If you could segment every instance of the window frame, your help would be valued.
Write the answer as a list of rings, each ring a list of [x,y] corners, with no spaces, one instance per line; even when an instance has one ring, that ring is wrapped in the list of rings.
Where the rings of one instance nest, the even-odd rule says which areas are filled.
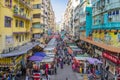
[[[22,27],[24,27],[24,21],[20,20],[19,22],[19,26]]]
[[[10,26],[11,28],[12,22],[12,18],[8,16],[5,16],[4,19],[4,26],[9,28]]]

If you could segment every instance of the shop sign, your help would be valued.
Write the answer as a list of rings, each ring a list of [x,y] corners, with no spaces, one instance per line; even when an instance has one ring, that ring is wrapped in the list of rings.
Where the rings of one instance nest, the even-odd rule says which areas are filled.
[[[108,59],[117,64],[119,64],[119,59],[116,57],[104,52],[103,54],[103,58],[104,57]]]
[[[9,45],[14,43],[13,37],[11,36],[6,36],[5,39],[6,45]]]
[[[95,48],[95,53],[100,54],[98,55],[102,56],[102,52],[100,50],[96,49]]]
[[[6,67],[7,66],[8,67],[13,65],[13,61],[12,58],[0,58],[0,67]]]

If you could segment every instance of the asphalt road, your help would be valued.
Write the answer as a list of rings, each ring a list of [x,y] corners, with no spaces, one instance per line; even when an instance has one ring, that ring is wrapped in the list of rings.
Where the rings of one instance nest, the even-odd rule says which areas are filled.
[[[84,77],[79,74],[75,72],[73,72],[71,66],[66,65],[65,64],[63,69],[58,68],[57,71],[57,75],[52,75],[50,80],[66,80],[67,77],[68,79],[69,80],[85,80],[82,78]]]

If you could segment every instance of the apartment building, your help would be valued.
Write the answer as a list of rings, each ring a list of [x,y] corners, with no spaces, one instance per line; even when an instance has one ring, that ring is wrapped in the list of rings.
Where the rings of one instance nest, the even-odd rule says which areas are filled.
[[[30,1],[31,0],[16,0],[10,1],[12,0],[7,0],[6,2],[3,0],[1,0],[0,3],[0,20],[1,24],[0,33],[0,53],[6,53],[14,49],[15,47],[20,46],[30,41],[31,37],[31,13],[32,7]]]
[[[42,1],[44,0],[35,0],[33,1],[32,2],[33,9],[32,12],[32,16],[33,14],[32,18],[33,16],[32,21],[32,37],[35,39],[40,39],[40,38],[42,34],[44,29],[43,30],[44,26],[44,23],[43,18],[44,20],[43,7],[42,3],[44,3]]]

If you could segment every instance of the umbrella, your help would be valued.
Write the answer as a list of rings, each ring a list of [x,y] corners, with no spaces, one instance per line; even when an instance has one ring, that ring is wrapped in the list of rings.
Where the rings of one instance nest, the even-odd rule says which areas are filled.
[[[34,55],[34,56],[45,57],[47,55],[43,52],[36,52]]]
[[[29,60],[34,61],[42,61],[43,59],[43,57],[37,56],[31,56],[29,59]]]

